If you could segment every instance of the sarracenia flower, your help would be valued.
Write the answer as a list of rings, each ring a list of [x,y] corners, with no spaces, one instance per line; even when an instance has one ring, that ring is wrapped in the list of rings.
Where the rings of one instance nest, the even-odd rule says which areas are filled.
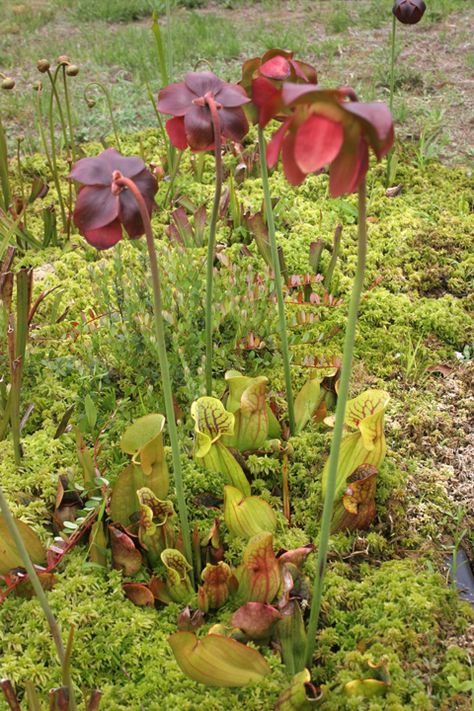
[[[248,60],[243,64],[241,85],[253,101],[245,107],[245,111],[253,123],[258,123],[263,129],[272,118],[281,118],[286,111],[281,97],[283,81],[289,81],[295,83],[306,83],[317,84],[316,70],[309,64],[293,59],[294,53],[286,50],[271,49],[261,57],[256,57]]]
[[[426,9],[426,6],[424,0],[396,0],[393,6],[392,11],[397,19],[404,24],[415,24],[420,21]]]
[[[184,82],[172,84],[160,91],[157,106],[159,112],[174,116],[166,122],[166,130],[173,145],[182,150],[189,147],[196,151],[206,151],[214,148],[214,129],[211,109],[215,108],[218,114],[221,133],[222,136],[236,142],[240,142],[248,131],[248,122],[241,107],[250,101],[242,87],[236,84],[223,82],[212,72],[188,72]]]
[[[275,166],[281,151],[285,175],[292,185],[300,185],[307,175],[321,170],[325,165],[329,165],[329,188],[332,197],[356,191],[368,171],[369,146],[379,160],[390,150],[394,139],[393,119],[388,108],[384,103],[360,103],[352,89],[323,90],[316,85],[299,85],[287,82],[282,89],[283,102],[293,111],[273,136],[269,145],[267,157],[269,166]]]
[[[157,181],[147,169],[142,159],[138,157],[124,157],[113,148],[109,148],[96,157],[84,158],[77,161],[68,177],[82,185],[78,195],[73,217],[76,226],[90,244],[99,249],[105,249],[111,247],[122,239],[123,226],[131,239],[144,235],[145,229],[136,200],[127,188],[118,184],[118,180],[123,177],[133,180],[143,197],[150,216],[156,206],[154,196],[157,190]]]

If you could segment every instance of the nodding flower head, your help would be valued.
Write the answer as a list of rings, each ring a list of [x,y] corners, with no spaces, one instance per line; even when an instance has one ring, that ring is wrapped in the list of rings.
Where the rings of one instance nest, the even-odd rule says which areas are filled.
[[[250,101],[242,86],[221,81],[212,71],[205,72],[188,72],[184,82],[172,84],[160,91],[157,106],[159,112],[175,117],[166,122],[166,129],[173,145],[182,150],[188,147],[196,151],[206,151],[214,148],[214,127],[211,108],[216,108],[222,137],[240,143],[248,131],[248,122],[241,107]]]
[[[288,83],[283,87],[282,98],[291,113],[273,136],[269,145],[267,158],[270,168],[276,164],[281,152],[285,175],[291,184],[300,185],[308,174],[320,171],[325,165],[329,165],[329,188],[332,197],[356,191],[365,177],[368,169],[369,146],[379,160],[390,150],[394,139],[393,120],[388,107],[381,103],[359,103],[353,90],[347,87],[331,90],[322,89],[317,85],[300,85]]]
[[[393,6],[392,11],[397,19],[404,24],[417,24],[421,19],[426,9],[426,5],[424,0],[396,0]]]
[[[4,77],[1,83],[1,88],[4,90],[11,90],[15,87],[16,83],[14,79],[10,77]]]
[[[244,109],[253,123],[258,123],[263,129],[272,118],[282,119],[285,114],[285,109],[282,99],[282,87],[284,82],[317,84],[317,72],[311,65],[294,59],[293,52],[273,48],[262,56],[247,60],[242,66],[242,79],[240,83],[252,100]]]
[[[122,226],[132,240],[144,234],[145,230],[138,206],[135,199],[126,186],[122,185],[120,179],[124,177],[133,180],[142,195],[150,216],[156,205],[154,198],[157,189],[157,181],[149,171],[140,157],[124,157],[113,148],[109,148],[96,157],[81,159],[74,165],[68,178],[81,184],[73,216],[74,222],[89,243],[99,249],[105,249],[111,247],[122,239]]]

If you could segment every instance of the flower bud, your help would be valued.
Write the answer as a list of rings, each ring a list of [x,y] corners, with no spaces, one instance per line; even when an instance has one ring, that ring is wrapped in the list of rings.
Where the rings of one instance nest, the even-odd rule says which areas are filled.
[[[70,64],[67,68],[65,73],[69,76],[74,77],[78,75],[80,70],[78,66],[73,64]]]
[[[69,65],[70,63],[69,57],[66,55],[60,55],[58,58],[58,64],[61,65]]]
[[[91,109],[95,107],[96,103],[96,101],[92,99],[86,99],[87,105],[89,109]]]
[[[392,10],[393,13],[398,20],[404,24],[415,24],[420,21],[426,9],[426,5],[424,0],[395,0]]]
[[[35,81],[32,85],[33,90],[36,91],[41,91],[42,89],[42,82],[38,80],[39,81]]]
[[[50,62],[46,59],[39,59],[37,63],[37,67],[38,71],[42,73],[46,73],[50,68]]]
[[[12,90],[15,86],[16,83],[14,79],[9,77],[5,77],[2,81],[1,86],[2,89],[7,90]]]

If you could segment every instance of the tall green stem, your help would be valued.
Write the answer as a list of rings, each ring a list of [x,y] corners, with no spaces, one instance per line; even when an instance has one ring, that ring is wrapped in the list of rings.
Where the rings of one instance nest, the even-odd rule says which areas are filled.
[[[76,705],[71,676],[69,669],[65,663],[66,659],[66,655],[59,626],[50,607],[46,596],[26,547],[17,527],[1,487],[0,488],[0,509],[11,537],[22,559],[34,591],[39,601],[47,620],[63,672],[63,685],[67,686],[69,691],[69,711],[76,711]]]
[[[8,169],[8,159],[6,137],[0,114],[0,183],[2,190],[3,199],[2,202],[4,211],[7,212],[9,208],[11,200],[11,193]]]
[[[49,123],[51,147],[51,153],[53,172],[53,177],[58,195],[58,199],[60,207],[63,226],[63,230],[67,231],[68,222],[62,194],[57,163],[56,139],[55,137],[53,109],[55,95],[60,114],[63,133],[66,142],[67,144],[67,134],[63,116],[58,97],[55,82],[57,70],[54,79],[48,70],[48,74],[52,85],[52,90],[50,95],[49,110]]]
[[[396,48],[396,32],[397,20],[395,15],[393,13],[392,20],[391,43],[390,77],[390,86],[389,107],[392,114],[393,112],[394,93],[395,83],[395,70]],[[391,168],[391,164],[393,153],[393,148],[389,153],[387,157],[386,186],[389,187]]]
[[[62,65],[59,65],[56,69],[53,75],[49,69],[47,72],[51,85],[52,93],[52,97],[54,96],[58,110],[65,147],[67,147],[68,141],[68,136],[67,129],[61,102],[57,88],[56,83],[58,74],[60,70]],[[50,120],[52,123],[52,101],[50,107]]]
[[[69,130],[70,145],[72,156],[73,163],[76,161],[76,148],[74,134],[74,128],[73,124],[71,107],[69,95],[69,91],[67,79],[66,69],[66,65],[62,64],[64,93],[66,109],[66,113],[68,122]]]
[[[215,184],[215,190],[208,242],[207,259],[206,291],[205,314],[205,340],[206,348],[205,371],[206,391],[208,396],[212,396],[212,351],[213,347],[212,340],[213,320],[212,315],[214,256],[217,224],[223,179],[222,148],[222,141],[220,123],[216,104],[212,96],[207,96],[206,100],[210,110],[213,122],[215,154],[215,167],[216,171]]]
[[[162,312],[162,304],[160,278],[157,257],[150,218],[144,199],[136,185],[131,179],[120,176],[115,182],[119,186],[129,189],[136,201],[139,208],[145,231],[151,271],[154,302],[154,315],[155,329],[166,415],[172,451],[173,467],[180,522],[182,530],[185,553],[191,566],[193,562],[190,530],[182,474],[178,436],[175,418],[174,407],[168,361],[165,342],[165,333]]]
[[[331,444],[327,485],[322,517],[319,545],[313,591],[310,617],[308,626],[306,652],[305,656],[306,666],[310,668],[314,651],[318,626],[331,525],[336,487],[336,481],[343,430],[346,406],[348,396],[359,306],[363,287],[367,249],[366,200],[366,187],[365,179],[359,187],[358,204],[358,256],[357,267],[351,296],[345,337],[340,384],[336,409],[334,430]]]
[[[259,127],[258,132],[261,168],[265,207],[265,211],[271,251],[272,262],[275,281],[275,289],[277,297],[279,324],[283,363],[285,384],[288,408],[289,425],[291,435],[294,435],[296,428],[295,422],[294,405],[291,377],[290,358],[286,322],[280,263],[277,246],[273,210],[271,200],[266,157],[266,144],[263,129]]]
[[[98,81],[94,81],[87,84],[84,90],[84,97],[88,103],[89,101],[87,94],[87,89],[92,86],[96,86],[100,88],[104,95],[106,100],[107,106],[113,129],[114,135],[118,150],[121,151],[121,145],[118,131],[113,112],[113,108],[110,93],[107,87],[102,83]]]

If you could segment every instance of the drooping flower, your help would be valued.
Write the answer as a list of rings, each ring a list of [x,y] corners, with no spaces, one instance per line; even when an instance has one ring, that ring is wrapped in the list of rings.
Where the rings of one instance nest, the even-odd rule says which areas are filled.
[[[424,0],[396,0],[393,6],[392,11],[397,19],[404,24],[417,24],[421,19],[426,9],[426,5]]]
[[[248,122],[242,108],[250,100],[241,86],[222,81],[212,71],[205,72],[190,72],[186,74],[185,81],[169,85],[160,91],[157,106],[159,112],[174,116],[166,122],[166,130],[173,145],[177,148],[183,150],[188,147],[196,151],[206,151],[214,148],[214,129],[210,104],[214,103],[217,110],[222,136],[236,142],[241,142],[248,131]]]
[[[272,118],[280,118],[285,114],[285,109],[282,99],[282,87],[284,81],[317,84],[317,71],[309,64],[293,59],[294,53],[286,50],[271,49],[261,57],[256,57],[248,60],[243,64],[241,85],[252,99],[251,103],[246,105],[245,111],[253,123],[258,123],[263,129]]]
[[[104,249],[114,246],[122,237],[123,226],[131,239],[144,235],[145,229],[136,200],[129,190],[115,183],[122,176],[131,179],[137,186],[145,201],[150,216],[156,206],[154,196],[157,190],[157,181],[147,169],[142,159],[138,157],[124,157],[113,148],[109,148],[96,157],[83,158],[76,162],[71,171],[68,178],[81,184],[75,207],[73,218],[75,224],[89,243],[98,249]]]
[[[369,147],[373,150],[378,160],[388,153],[393,143],[394,133],[392,116],[387,106],[379,102],[367,103],[358,102],[353,90],[345,87],[334,90],[321,89],[318,85],[299,85],[287,82],[281,91],[284,104],[294,110],[273,136],[268,148],[268,165],[273,168],[282,152],[284,173],[291,185],[300,185],[309,173],[320,171],[325,165],[329,165],[329,184],[330,194],[335,197],[356,191],[368,171]]]

